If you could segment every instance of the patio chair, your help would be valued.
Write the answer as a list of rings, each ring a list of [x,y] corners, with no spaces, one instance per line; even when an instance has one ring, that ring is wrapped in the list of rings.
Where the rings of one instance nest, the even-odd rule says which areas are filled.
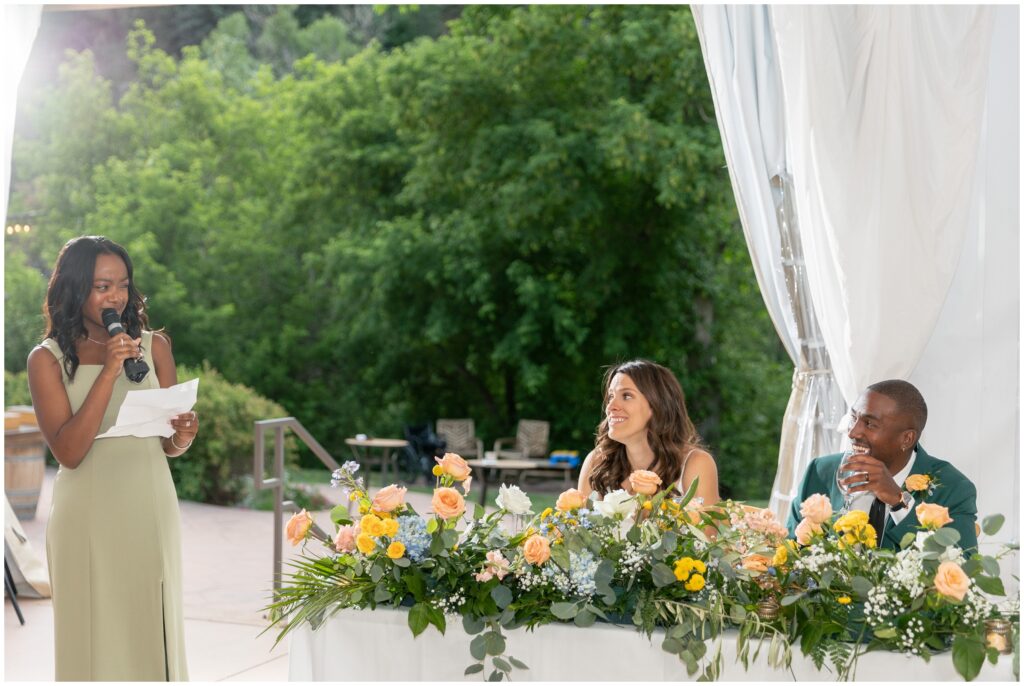
[[[515,458],[520,459],[541,458],[548,459],[549,425],[547,421],[523,419],[518,422],[515,438],[498,438],[494,444],[494,453],[496,458]]]
[[[438,419],[436,423],[437,435],[447,443],[447,450],[458,454],[463,457],[470,457],[478,459],[484,459],[483,441],[476,435],[474,419]]]

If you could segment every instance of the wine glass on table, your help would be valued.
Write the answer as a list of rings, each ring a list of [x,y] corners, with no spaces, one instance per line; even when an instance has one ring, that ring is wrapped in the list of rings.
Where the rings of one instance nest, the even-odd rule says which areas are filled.
[[[859,455],[865,452],[855,446],[848,447],[842,457],[836,473],[836,483],[844,499],[844,504],[841,514],[845,514],[850,511],[852,502],[857,495],[849,491],[853,488],[862,485],[866,482],[844,483],[845,479],[866,473],[853,470],[848,467],[848,461],[854,456]]]

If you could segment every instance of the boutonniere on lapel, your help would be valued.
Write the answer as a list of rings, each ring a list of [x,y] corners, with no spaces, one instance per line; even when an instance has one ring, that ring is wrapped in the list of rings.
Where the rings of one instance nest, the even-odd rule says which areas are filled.
[[[929,496],[933,494],[935,490],[939,485],[938,479],[932,475],[927,474],[913,474],[907,477],[904,483],[904,488],[909,492],[915,495],[925,495]]]

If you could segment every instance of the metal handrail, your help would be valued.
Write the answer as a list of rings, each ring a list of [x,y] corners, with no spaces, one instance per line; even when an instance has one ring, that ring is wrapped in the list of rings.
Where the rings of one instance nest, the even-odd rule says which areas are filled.
[[[297,510],[293,501],[284,501],[284,434],[286,429],[292,429],[330,471],[338,470],[340,466],[298,420],[293,417],[272,419],[258,420],[254,422],[254,483],[257,490],[272,489],[274,493],[274,540],[273,589],[275,598],[281,586],[283,514],[286,507],[291,513]],[[264,479],[265,432],[270,429],[274,429],[274,455],[273,478]]]

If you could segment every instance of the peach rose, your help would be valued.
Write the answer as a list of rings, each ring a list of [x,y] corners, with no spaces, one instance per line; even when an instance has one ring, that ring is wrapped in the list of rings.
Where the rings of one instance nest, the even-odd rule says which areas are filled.
[[[334,539],[334,543],[337,551],[342,552],[353,552],[356,548],[356,539],[360,532],[357,526],[350,525],[340,526]]]
[[[559,495],[555,505],[557,509],[563,511],[569,511],[581,508],[587,502],[587,498],[578,490],[574,488],[570,488]]]
[[[822,533],[821,525],[813,522],[807,519],[802,519],[795,528],[795,536],[797,541],[801,546],[805,546],[809,544],[812,536]]]
[[[822,494],[814,494],[805,499],[801,505],[800,512],[803,519],[809,520],[815,524],[821,524],[830,518],[833,513],[832,507],[829,498]]]
[[[529,564],[542,565],[550,558],[550,543],[547,538],[540,535],[535,534],[526,539],[524,546],[524,557]]]
[[[465,510],[465,501],[462,495],[455,488],[444,487],[435,489],[431,502],[435,514],[446,520],[452,518],[461,516]]]
[[[300,513],[296,513],[291,517],[286,526],[286,534],[289,541],[293,546],[297,545],[304,540],[313,524],[313,519],[304,508]]]
[[[950,561],[944,561],[939,566],[934,581],[936,589],[942,595],[959,600],[963,600],[970,585],[970,580],[957,563]]]
[[[629,476],[629,483],[635,493],[645,495],[653,495],[658,492],[662,479],[655,473],[648,470],[635,470]]]
[[[907,490],[913,492],[927,490],[931,480],[929,476],[925,474],[911,474],[905,481],[904,485]]]
[[[744,558],[741,563],[743,568],[755,572],[766,572],[772,560],[764,555],[754,553]]]
[[[380,489],[373,499],[371,505],[372,510],[380,512],[391,512],[403,505],[405,496],[407,491],[407,487],[400,487],[393,484]]]
[[[954,521],[949,517],[948,508],[932,503],[922,503],[915,508],[915,512],[920,523],[925,527],[929,529],[938,529]]]
[[[435,460],[441,468],[443,472],[451,476],[457,481],[462,481],[469,477],[472,470],[461,456],[455,453],[445,453],[442,458],[435,457]]]

